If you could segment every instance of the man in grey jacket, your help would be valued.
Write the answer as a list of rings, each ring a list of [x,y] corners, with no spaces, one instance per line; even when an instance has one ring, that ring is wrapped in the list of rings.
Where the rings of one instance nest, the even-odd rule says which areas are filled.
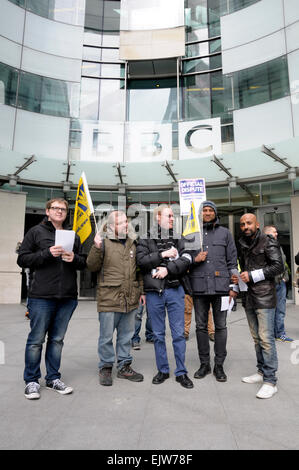
[[[212,306],[215,329],[215,341],[214,345],[215,357],[215,363],[213,372],[217,381],[225,382],[227,377],[223,369],[223,364],[227,354],[226,348],[227,336],[226,318],[227,314],[227,310],[222,310],[222,297],[229,296],[231,303],[237,295],[230,284],[231,272],[232,269],[237,269],[237,253],[235,244],[232,236],[228,229],[219,225],[216,205],[211,201],[204,201],[201,206],[203,221],[203,249],[198,252],[193,253],[194,263],[190,270],[190,277],[193,293],[196,324],[196,333],[199,357],[200,361],[200,368],[195,372],[194,377],[200,379],[211,373],[210,358],[210,351],[208,329],[208,313],[211,305]]]

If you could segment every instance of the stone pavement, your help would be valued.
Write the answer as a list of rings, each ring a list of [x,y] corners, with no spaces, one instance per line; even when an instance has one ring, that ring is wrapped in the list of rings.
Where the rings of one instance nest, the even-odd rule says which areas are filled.
[[[0,347],[5,347],[5,355],[0,358],[0,449],[29,449],[38,450],[49,449],[150,450],[279,449],[299,449],[299,342],[294,344],[297,349],[292,349],[290,344],[277,343],[279,361],[278,392],[271,400],[259,400],[255,396],[259,386],[241,383],[241,377],[255,372],[255,352],[243,309],[238,304],[238,310],[232,313],[228,321],[228,356],[224,367],[229,379],[227,383],[218,383],[212,374],[201,380],[194,380],[194,388],[188,391],[176,383],[173,375],[161,385],[152,385],[151,380],[156,371],[153,345],[144,341],[144,333],[142,329],[142,349],[134,352],[133,367],[144,374],[144,381],[140,384],[117,378],[115,369],[113,387],[101,387],[98,382],[97,359],[98,322],[95,302],[81,301],[72,319],[66,336],[61,370],[63,382],[74,387],[73,395],[62,396],[43,387],[45,380],[41,381],[41,399],[34,402],[24,398],[23,369],[24,348],[30,324],[24,317],[25,309],[24,305],[0,305]],[[199,365],[197,354],[194,321],[190,339],[187,343],[186,363],[191,378]],[[288,304],[286,322],[288,335],[299,341],[299,307]],[[175,368],[170,338],[168,330],[168,352],[172,372]]]

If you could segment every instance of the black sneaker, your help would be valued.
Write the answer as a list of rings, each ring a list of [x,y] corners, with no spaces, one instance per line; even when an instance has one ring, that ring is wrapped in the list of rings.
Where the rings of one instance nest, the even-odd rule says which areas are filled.
[[[134,371],[131,367],[130,364],[126,364],[118,371],[117,376],[118,378],[122,378],[127,379],[133,382],[139,382],[143,381],[143,375]]]
[[[46,384],[46,388],[53,390],[63,395],[70,394],[73,392],[73,388],[71,387],[66,386],[60,379],[55,379],[55,380],[47,382]]]
[[[40,385],[36,382],[31,382],[27,384],[26,385],[24,394],[27,399],[39,399],[40,397],[39,389],[40,391]]]
[[[112,368],[110,367],[105,367],[99,370],[99,381],[101,385],[106,386],[112,386]]]

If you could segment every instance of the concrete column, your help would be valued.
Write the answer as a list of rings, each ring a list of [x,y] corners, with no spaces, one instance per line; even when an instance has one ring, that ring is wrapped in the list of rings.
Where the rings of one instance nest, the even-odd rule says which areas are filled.
[[[26,203],[26,193],[13,192],[0,190],[0,276],[0,303],[6,304],[15,303],[20,303],[21,297],[21,270],[16,263],[17,256],[16,249],[17,243],[23,240],[24,232],[25,213]]]
[[[299,251],[299,196],[294,196],[292,197],[291,198],[291,205],[292,225],[292,229],[293,247],[292,246],[293,254],[294,258]],[[298,288],[295,287],[294,290],[295,290],[295,294],[294,296],[296,305],[299,305],[299,299]],[[293,259],[294,269],[294,274],[295,274],[298,266],[296,265],[294,260]]]

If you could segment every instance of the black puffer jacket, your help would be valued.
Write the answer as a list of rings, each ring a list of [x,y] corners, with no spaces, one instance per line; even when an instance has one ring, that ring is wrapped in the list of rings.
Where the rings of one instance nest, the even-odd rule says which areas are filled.
[[[137,263],[141,270],[143,275],[144,292],[155,291],[160,293],[166,288],[175,288],[181,286],[180,278],[185,274],[189,267],[192,260],[191,256],[185,253],[184,243],[184,239],[174,239],[170,230],[169,233],[169,239],[165,237],[159,226],[158,230],[152,230],[148,232],[148,238],[139,240],[136,253],[137,259]],[[152,269],[156,268],[159,266],[167,267],[168,273],[167,277],[164,279],[153,278],[151,274]],[[162,258],[161,253],[166,250],[167,250],[174,246],[178,250],[179,258],[175,260],[171,260],[166,258]]]
[[[242,236],[239,241],[240,248],[239,257],[241,269],[249,272],[250,281],[248,284],[248,290],[245,299],[245,305],[249,307],[258,308],[272,308],[276,307],[276,300],[275,277],[284,271],[284,266],[281,254],[279,242],[269,235],[264,234],[258,229],[254,238]],[[262,270],[265,279],[255,283],[254,284],[251,272],[256,270]]]
[[[189,272],[189,276],[191,283],[194,295],[228,295],[230,287],[231,269],[237,269],[237,250],[232,235],[228,229],[219,225],[218,217],[214,222],[203,224],[203,251],[209,252],[205,261],[193,264]],[[191,253],[194,259],[198,251]]]
[[[19,250],[17,262],[20,267],[26,268],[30,268],[31,274],[31,279],[28,297],[35,298],[55,299],[68,298],[77,298],[77,275],[76,271],[84,269],[86,265],[86,255],[81,253],[81,245],[79,237],[76,235],[73,249],[74,253],[74,260],[70,263],[62,261],[61,257],[53,257],[49,249],[50,247],[55,245],[55,228],[51,222],[45,217],[41,223],[31,228],[26,234]]]

